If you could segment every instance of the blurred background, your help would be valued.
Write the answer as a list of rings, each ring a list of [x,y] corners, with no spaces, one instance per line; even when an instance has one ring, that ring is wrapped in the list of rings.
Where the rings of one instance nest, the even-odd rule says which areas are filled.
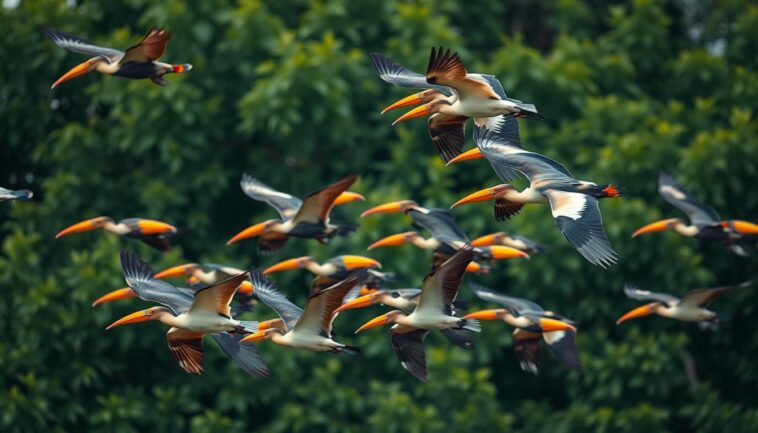
[[[0,15],[0,186],[33,189],[33,201],[0,204],[0,430],[4,432],[63,431],[121,432],[156,431],[225,432],[431,432],[502,431],[525,432],[758,432],[758,352],[756,288],[733,292],[712,306],[726,318],[716,333],[655,316],[615,326],[613,321],[636,304],[621,293],[624,282],[680,295],[693,288],[735,283],[754,277],[756,258],[740,259],[724,248],[666,233],[630,239],[633,230],[655,219],[683,216],[655,193],[658,171],[666,170],[727,219],[758,220],[756,177],[758,166],[758,4],[749,0],[600,0],[485,1],[301,0],[110,1],[4,0]],[[444,168],[420,119],[389,126],[396,114],[378,115],[383,107],[411,92],[381,82],[369,64],[368,53],[378,51],[413,69],[424,72],[432,45],[456,49],[471,71],[496,74],[511,97],[535,103],[548,121],[520,121],[524,146],[562,162],[580,179],[624,185],[630,197],[601,203],[606,229],[621,259],[607,271],[589,264],[561,237],[546,207],[534,206],[509,222],[495,223],[490,205],[463,206],[454,213],[471,238],[504,229],[552,246],[549,252],[530,259],[496,263],[490,275],[469,277],[500,291],[526,297],[580,322],[579,344],[584,373],[571,373],[544,351],[539,377],[519,370],[507,325],[487,322],[473,352],[465,352],[435,334],[426,341],[431,383],[420,384],[402,369],[391,350],[386,329],[353,336],[356,327],[382,311],[379,307],[344,312],[335,323],[340,341],[364,347],[362,359],[296,351],[265,342],[258,345],[273,373],[266,380],[248,377],[213,345],[207,343],[204,375],[185,375],[166,348],[165,327],[155,323],[104,331],[109,322],[146,306],[137,299],[91,308],[94,298],[124,285],[117,256],[122,248],[135,249],[157,269],[192,261],[264,266],[307,253],[321,260],[340,254],[368,254],[399,275],[398,287],[418,285],[429,267],[430,254],[410,246],[364,251],[372,241],[411,227],[403,214],[362,219],[356,235],[324,245],[296,239],[275,257],[258,256],[254,240],[225,247],[225,241],[247,225],[277,216],[274,210],[243,195],[238,182],[245,171],[281,190],[301,196],[352,172],[363,176],[353,189],[368,199],[339,208],[350,220],[371,205],[410,197],[424,205],[445,207],[469,192],[499,183],[487,163],[470,163]],[[48,26],[120,49],[133,45],[152,25],[169,27],[174,35],[162,60],[195,65],[189,74],[167,76],[168,86],[91,74],[49,90],[56,78],[86,57],[59,50],[42,32]],[[140,243],[97,232],[54,240],[54,235],[69,224],[100,215],[159,219],[186,229],[165,255]],[[273,275],[281,290],[297,303],[304,302],[311,274],[301,271]],[[262,306],[242,318],[265,320],[275,313]],[[464,283],[460,296],[476,307],[488,305],[476,301]]]

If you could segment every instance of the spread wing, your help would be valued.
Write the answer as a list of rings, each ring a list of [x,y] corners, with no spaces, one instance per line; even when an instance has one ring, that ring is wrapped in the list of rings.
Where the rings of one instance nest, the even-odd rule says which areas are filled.
[[[203,349],[202,340],[203,334],[201,334],[178,328],[172,327],[167,333],[167,340],[169,348],[171,352],[181,368],[188,373],[201,375],[203,371]]]
[[[543,193],[548,197],[555,223],[566,238],[582,256],[586,258],[589,262],[604,268],[617,262],[617,254],[613,249],[604,231],[602,220],[597,199],[593,197],[580,193],[562,191],[554,189],[548,189]]]
[[[121,251],[121,266],[124,277],[128,286],[133,289],[142,300],[159,303],[171,309],[176,316],[189,310],[193,301],[193,297],[188,291],[183,291],[167,282],[153,278],[154,271],[146,262],[142,261],[135,252],[128,250]]]
[[[450,211],[442,209],[431,209],[426,212],[422,212],[411,208],[407,213],[412,219],[415,224],[428,230],[436,240],[456,250],[461,244],[469,242],[469,239],[457,223],[453,215]]]
[[[265,202],[276,209],[283,220],[288,220],[294,217],[298,210],[302,205],[302,200],[289,194],[284,193],[276,190],[247,174],[244,174],[240,183],[242,190],[246,195],[254,200]]]
[[[492,136],[485,138],[494,141],[502,146],[521,148],[519,122],[515,117],[499,115],[500,116],[478,118],[474,118],[474,122],[477,127],[482,127],[487,130],[491,131]],[[506,165],[500,164],[495,164],[490,161],[490,163],[497,176],[506,183],[510,183],[514,180],[520,178],[518,171]],[[478,138],[476,129],[474,135],[475,142],[478,146],[479,140],[485,139],[480,136]]]
[[[427,82],[430,84],[440,85],[450,87],[460,94],[462,98],[481,99],[501,99],[489,82],[480,75],[476,74],[468,74],[466,69],[456,52],[451,54],[449,50],[445,51],[432,48],[429,62],[426,74]]]
[[[537,363],[539,359],[541,334],[527,331],[518,328],[513,331],[513,344],[515,353],[520,365],[521,369],[536,375],[538,374],[538,370]]]
[[[442,93],[446,96],[452,96],[453,92],[450,88],[443,86],[432,85],[427,82],[426,76],[412,71],[399,64],[379,53],[370,53],[372,65],[383,81],[401,87],[421,89],[434,89]]]
[[[358,179],[358,175],[350,175],[322,189],[309,194],[306,196],[302,205],[293,219],[294,223],[302,222],[321,223],[326,223],[333,204],[335,200],[341,193],[345,191]]]
[[[521,315],[527,312],[540,312],[545,311],[541,306],[534,302],[526,299],[515,297],[505,295],[492,290],[482,285],[476,283],[470,282],[469,286],[476,296],[485,301],[497,303],[502,305],[507,308],[510,312],[516,315]]]
[[[135,45],[127,49],[125,54],[119,63],[136,62],[145,62],[156,61],[162,56],[171,37],[171,32],[161,28],[154,28],[150,29],[144,37]]]
[[[576,345],[576,332],[572,331],[554,331],[548,332],[542,334],[543,338],[548,345],[548,348],[555,357],[565,366],[570,369],[581,372],[582,368]]]
[[[216,342],[225,354],[231,358],[244,371],[252,376],[261,377],[267,377],[269,374],[269,369],[254,345],[250,344],[239,344],[240,340],[244,338],[246,334],[240,333],[231,334],[227,333],[218,333],[210,335]]]
[[[424,341],[430,330],[401,327],[391,329],[391,342],[393,350],[400,362],[401,366],[417,379],[423,382],[427,382],[427,371],[425,357]]]
[[[139,240],[148,245],[160,251],[166,251],[170,250],[172,246],[165,234],[156,234],[152,235],[140,235],[136,236]]]
[[[238,288],[243,281],[248,278],[248,273],[246,272],[223,280],[199,290],[195,294],[194,301],[190,309],[190,313],[197,312],[209,312],[231,318],[231,309],[230,304]]]
[[[693,225],[700,226],[707,226],[717,224],[720,220],[718,213],[712,208],[704,204],[698,200],[692,195],[669,174],[660,172],[658,182],[658,190],[660,195],[668,202],[686,214]]]
[[[733,289],[749,287],[753,282],[748,281],[737,285],[705,289],[698,289],[690,291],[682,298],[681,303],[682,305],[703,306],[710,304],[709,303]]]
[[[85,54],[93,57],[98,56],[104,58],[108,63],[112,63],[121,59],[126,54],[122,51],[96,45],[79,37],[75,36],[59,31],[51,29],[45,29],[46,35],[59,47],[71,52]]]
[[[645,302],[650,301],[655,301],[660,302],[669,307],[678,303],[679,303],[680,299],[670,294],[642,290],[631,284],[626,283],[624,287],[624,293],[628,298]]]
[[[464,116],[452,116],[440,113],[435,113],[429,117],[428,124],[428,130],[433,143],[442,159],[446,162],[460,154],[462,150],[465,139],[465,124],[468,118]]]
[[[249,272],[251,282],[254,288],[254,292],[258,299],[274,310],[284,322],[287,331],[291,330],[298,321],[303,313],[302,309],[291,302],[279,291],[273,283],[269,280],[257,269],[251,269]]]
[[[367,273],[364,268],[352,273],[345,279],[317,293],[311,295],[308,299],[303,313],[293,329],[299,332],[320,335],[327,337],[331,336],[332,321],[335,309],[342,305],[343,299],[352,288],[360,283],[365,277]]]
[[[290,237],[286,234],[272,231],[268,231],[259,237],[257,249],[263,255],[269,255],[279,251],[285,246]]]
[[[427,275],[424,279],[417,308],[417,312],[429,311],[437,314],[441,311],[449,311],[451,306],[457,295],[466,268],[473,258],[475,253],[473,249],[469,246],[465,246],[456,252],[453,256]]]

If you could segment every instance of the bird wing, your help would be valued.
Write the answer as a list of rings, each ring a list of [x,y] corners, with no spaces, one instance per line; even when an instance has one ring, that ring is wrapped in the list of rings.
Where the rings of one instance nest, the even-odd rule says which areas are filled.
[[[124,277],[128,286],[133,289],[142,300],[159,303],[171,309],[176,316],[189,310],[193,302],[193,297],[188,291],[183,291],[167,282],[153,278],[154,273],[150,265],[140,259],[135,252],[128,250],[121,251],[121,266]]]
[[[508,146],[521,148],[519,121],[514,116],[510,116],[498,115],[500,116],[474,118],[475,126],[480,126],[492,132],[492,137],[488,137],[487,139],[493,140],[503,146]],[[500,164],[495,164],[490,161],[490,163],[497,176],[506,183],[510,183],[514,180],[520,178],[519,172],[509,166]],[[476,129],[474,133],[475,141],[478,145]]]
[[[469,286],[476,296],[485,301],[498,303],[504,306],[512,313],[517,315],[521,315],[528,311],[531,312],[540,312],[545,311],[541,306],[534,302],[526,299],[504,295],[477,283],[471,282],[470,281]]]
[[[575,249],[590,262],[605,268],[617,262],[617,254],[613,249],[604,231],[598,201],[593,197],[580,193],[557,190],[548,188],[543,193],[548,197],[556,225]]]
[[[424,341],[430,330],[405,327],[392,328],[390,337],[393,350],[400,362],[401,366],[417,379],[423,382],[427,382],[427,371],[425,357]]]
[[[467,245],[459,250],[451,257],[436,269],[427,274],[423,281],[420,296],[416,310],[418,312],[429,311],[439,314],[440,311],[449,311],[453,302],[457,295],[466,268],[473,258],[475,254],[473,248]]]
[[[690,220],[691,224],[698,226],[707,226],[717,224],[720,220],[718,213],[712,208],[704,204],[698,200],[691,194],[669,174],[661,172],[658,179],[658,190],[660,195],[669,203],[674,206],[687,215]]]
[[[190,309],[190,313],[203,311],[206,312],[212,312],[226,317],[231,319],[231,309],[230,305],[235,294],[238,288],[243,281],[248,278],[248,272],[243,273],[227,278],[197,291],[195,294],[194,300]]]
[[[156,234],[152,235],[140,235],[136,236],[139,240],[148,245],[161,251],[166,251],[170,250],[172,246],[165,234]]]
[[[82,38],[59,31],[51,29],[45,29],[46,35],[59,47],[71,52],[85,54],[91,56],[98,56],[104,58],[109,64],[117,61],[123,57],[125,53],[122,51],[106,47],[96,45]]]
[[[358,179],[358,175],[351,175],[343,178],[338,181],[319,190],[311,193],[306,196],[302,205],[293,219],[293,223],[303,222],[322,223],[326,223],[335,199],[346,190]]]
[[[254,200],[265,202],[276,209],[283,220],[287,220],[293,218],[303,203],[300,199],[289,194],[278,191],[247,174],[243,174],[240,184],[243,191],[246,195]]]
[[[553,331],[543,333],[542,337],[548,345],[548,348],[555,357],[566,367],[576,371],[581,371],[582,367],[580,361],[576,344],[576,332],[572,331]]]
[[[181,368],[191,374],[202,374],[203,370],[203,344],[202,342],[203,334],[201,334],[178,328],[172,327],[166,334],[168,345],[171,352]]]
[[[210,263],[204,263],[203,266],[216,272],[218,278],[226,278],[243,273],[244,271],[238,268],[230,267],[232,266],[227,266],[222,264]]]
[[[309,296],[303,313],[298,321],[294,326],[294,330],[299,332],[320,335],[327,337],[331,336],[332,321],[335,309],[342,305],[343,299],[351,289],[362,281],[367,274],[365,270],[361,269],[353,272],[345,279],[329,287]]]
[[[455,157],[461,154],[465,138],[465,124],[468,118],[464,116],[453,116],[440,113],[435,113],[429,117],[428,124],[428,131],[433,142],[441,158],[446,162]]]
[[[520,365],[521,369],[536,375],[538,374],[537,362],[539,357],[541,334],[535,333],[516,328],[513,333],[513,345],[515,353]]]
[[[390,84],[396,85],[401,87],[423,89],[434,89],[442,93],[446,96],[453,96],[453,91],[449,87],[434,85],[428,83],[425,76],[410,70],[379,53],[370,53],[372,65],[382,80]]]
[[[253,376],[260,377],[267,377],[269,374],[269,369],[254,345],[252,344],[238,344],[247,334],[239,333],[232,334],[226,333],[217,333],[211,335],[223,352],[233,360],[241,368],[247,373]]]
[[[480,75],[476,74],[468,74],[466,69],[456,52],[450,54],[450,50],[444,51],[442,49],[436,50],[432,48],[426,74],[427,83],[451,87],[463,98],[492,99],[501,99],[489,82]]]
[[[702,306],[708,305],[709,303],[731,290],[737,288],[749,287],[752,283],[749,281],[736,285],[713,288],[692,290],[683,297],[681,301],[681,305]]]
[[[624,293],[628,298],[643,301],[655,301],[660,302],[669,307],[680,302],[680,298],[669,294],[642,290],[631,284],[627,283],[624,287]]]
[[[128,62],[145,62],[156,61],[162,56],[171,37],[171,32],[161,28],[152,27],[146,34],[137,44],[127,49],[125,55],[120,61],[121,65]]]
[[[459,243],[468,243],[469,239],[457,223],[453,215],[450,211],[443,209],[430,209],[427,213],[412,209],[406,212],[412,219],[414,223],[428,230],[436,240],[456,250]]]
[[[251,269],[249,272],[251,282],[254,288],[254,292],[258,299],[264,303],[276,312],[284,322],[287,331],[291,330],[298,321],[303,313],[302,309],[291,302],[279,291],[273,283],[269,280],[257,269]]]
[[[288,234],[272,231],[268,231],[259,237],[257,248],[259,253],[263,255],[269,255],[279,251],[285,246],[289,239]]]

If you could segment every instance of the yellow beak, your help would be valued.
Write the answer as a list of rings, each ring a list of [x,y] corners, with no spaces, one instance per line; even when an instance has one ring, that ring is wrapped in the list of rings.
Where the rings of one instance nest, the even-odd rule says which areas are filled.
[[[265,340],[266,336],[265,332],[259,328],[259,331],[252,333],[249,334],[242,339],[241,339],[239,343],[243,343],[256,342],[260,341]]]
[[[69,235],[69,234],[85,232],[94,230],[100,227],[98,224],[101,221],[101,217],[97,217],[74,224],[66,228],[58,233],[55,237],[57,239],[63,236]]]
[[[373,319],[367,322],[355,331],[356,334],[368,329],[388,324],[389,322],[388,314],[384,314]]]
[[[401,233],[399,234],[391,235],[381,239],[375,242],[368,246],[367,250],[370,250],[381,247],[394,246],[404,245],[407,241],[407,233]]]
[[[254,288],[252,284],[249,280],[244,280],[240,285],[238,289],[238,293],[246,295],[249,295],[254,293]]]
[[[110,292],[102,296],[97,299],[92,303],[92,307],[96,306],[103,303],[116,301],[124,299],[132,298],[138,296],[131,288],[127,287],[116,290]]]
[[[367,257],[354,255],[346,255],[342,257],[343,259],[343,264],[347,270],[350,270],[364,268],[371,268],[373,267],[380,268],[382,267],[381,263],[376,260]]]
[[[739,234],[758,234],[758,225],[750,222],[739,220],[722,221],[721,225],[728,228],[732,228],[733,230]]]
[[[429,104],[424,104],[409,111],[401,116],[392,123],[393,126],[403,121],[414,118],[420,117],[431,114],[432,112],[431,108]]]
[[[334,314],[345,310],[360,308],[364,308],[372,305],[376,302],[375,299],[376,297],[372,294],[368,294],[363,296],[358,297],[349,302],[343,304],[336,309],[335,308]]]
[[[503,311],[502,309],[492,309],[490,310],[482,310],[467,314],[462,318],[465,319],[490,320],[496,320],[501,318],[500,316]]]
[[[445,166],[448,166],[460,162],[468,160],[473,160],[485,158],[485,155],[477,148],[473,148],[468,151],[464,152],[448,161]]]
[[[195,269],[199,266],[197,263],[189,263],[187,264],[179,265],[169,268],[158,273],[153,276],[157,279],[162,279],[176,277],[181,277],[190,274],[191,271]]]
[[[240,240],[259,236],[265,231],[268,225],[266,222],[262,222],[249,227],[240,232],[227,241],[226,245],[230,245]]]
[[[482,236],[473,240],[470,244],[475,247],[480,247],[491,246],[496,244],[496,234],[493,233],[488,235]]]
[[[360,194],[348,191],[344,191],[336,198],[333,204],[335,206],[344,204],[360,200],[361,201],[365,201],[365,197]]]
[[[459,200],[450,207],[453,208],[463,204],[486,201],[496,198],[495,194],[493,193],[492,188],[488,188],[475,192]]]
[[[616,321],[616,325],[618,325],[625,321],[632,319],[646,316],[654,313],[657,303],[651,303],[636,308],[628,312],[622,316]]]
[[[300,269],[304,260],[311,257],[305,256],[286,260],[273,265],[264,270],[263,274],[267,275],[268,274],[276,272],[293,270]]]
[[[386,213],[397,213],[403,211],[403,205],[406,201],[395,201],[376,206],[369,209],[365,211],[361,214],[361,217],[365,217],[373,214]]]
[[[62,83],[69,80],[85,74],[91,71],[94,67],[95,63],[89,60],[76,66],[70,70],[53,83],[50,89],[53,89]]]
[[[489,270],[478,263],[473,261],[468,264],[466,268],[466,272],[471,273],[487,273],[488,271]]]
[[[487,247],[490,252],[495,260],[514,258],[527,258],[531,257],[525,252],[515,248],[504,246],[498,245]]]
[[[539,318],[539,325],[543,332],[564,331],[570,330],[572,331],[576,331],[576,328],[572,325],[568,323],[558,320],[547,318]]]
[[[432,94],[436,90],[430,89],[414,94],[397,101],[384,109],[381,113],[382,114],[395,109],[408,106],[416,105],[422,102],[428,95]]]
[[[665,219],[648,224],[635,231],[632,235],[632,238],[636,237],[643,234],[653,232],[659,232],[664,231],[669,229],[672,222],[676,221],[676,219]]]
[[[169,224],[160,221],[144,219],[137,222],[141,234],[146,235],[160,234],[169,232],[174,233],[178,232],[177,228]]]
[[[150,309],[146,309],[148,310],[143,310],[132,313],[114,322],[105,329],[108,330],[122,325],[138,323],[148,321],[151,319]]]

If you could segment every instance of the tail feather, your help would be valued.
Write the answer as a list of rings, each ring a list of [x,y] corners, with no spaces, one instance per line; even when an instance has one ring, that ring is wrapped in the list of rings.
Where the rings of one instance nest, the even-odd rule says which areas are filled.
[[[616,197],[625,196],[626,194],[625,190],[621,187],[617,185],[611,184],[601,185],[593,186],[589,192],[590,195],[596,198],[612,198]]]
[[[464,329],[468,330],[472,332],[477,332],[477,333],[481,332],[481,326],[479,320],[473,319],[461,319],[459,322],[459,329]]]
[[[186,64],[177,65],[173,65],[172,68],[172,72],[177,73],[182,73],[190,71],[193,67],[191,64],[186,63]]]

